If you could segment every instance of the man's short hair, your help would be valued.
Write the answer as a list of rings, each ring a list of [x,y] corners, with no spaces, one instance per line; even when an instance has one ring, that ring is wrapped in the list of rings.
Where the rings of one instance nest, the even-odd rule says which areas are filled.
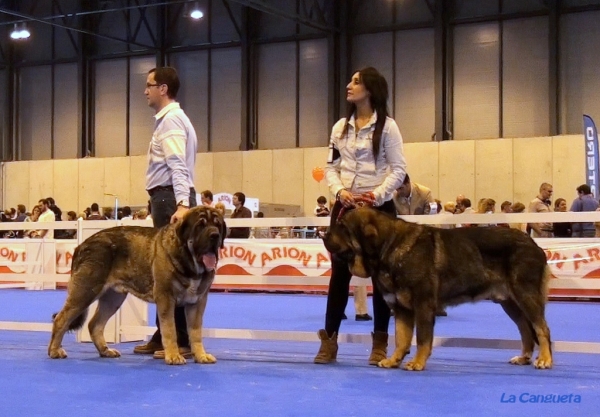
[[[23,214],[24,212],[25,214],[27,210],[26,209],[25,205],[21,204],[20,203],[17,207],[18,211]]]
[[[92,212],[99,212],[99,205],[96,203],[92,203],[91,207],[90,207]]]
[[[511,206],[512,206],[512,203],[509,201],[504,201],[501,205],[501,210],[503,211],[506,207]]]
[[[209,190],[205,190],[201,192],[201,195],[206,198],[211,199],[209,200],[213,201],[213,193]]]
[[[548,183],[545,182],[541,184],[539,190],[541,192],[546,189],[551,188],[552,188],[552,185]]]
[[[128,217],[131,216],[132,212],[131,208],[129,206],[125,206],[121,208],[124,217]]]
[[[50,206],[51,204],[49,200],[50,199],[44,198],[39,200],[39,203],[45,205]]]
[[[466,198],[464,198],[463,200],[462,198],[460,205],[465,208],[469,208],[471,207],[471,203],[470,199]]]
[[[167,94],[170,99],[175,99],[179,90],[180,86],[180,81],[177,72],[175,68],[169,67],[157,67],[152,69],[147,73],[154,73],[154,79],[156,84],[160,85],[164,84],[168,86]]]
[[[582,194],[587,195],[591,194],[591,187],[587,184],[582,184],[576,189],[578,193],[584,193]]]
[[[234,192],[234,196],[236,196],[239,202],[244,206],[245,201],[246,197],[244,193],[240,192],[236,192],[235,194]]]
[[[320,204],[326,204],[327,202],[327,200],[325,196],[319,196],[317,199],[317,203]]]

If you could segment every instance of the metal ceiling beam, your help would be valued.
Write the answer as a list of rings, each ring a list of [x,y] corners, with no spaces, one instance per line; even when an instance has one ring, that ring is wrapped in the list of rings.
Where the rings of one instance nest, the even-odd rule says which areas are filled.
[[[309,18],[294,13],[290,13],[272,6],[261,0],[227,0],[265,13],[267,13],[276,16],[282,17],[303,25],[327,32],[337,31],[339,30],[332,25],[328,25],[317,22]]]
[[[118,38],[93,32],[87,30],[71,27],[57,23],[52,22],[29,15],[15,11],[2,7],[0,7],[0,13],[2,13],[18,17],[27,21],[33,21],[48,25],[89,35],[103,39],[130,44],[138,46],[149,49],[155,49],[155,47],[151,45],[142,44],[138,42]]]

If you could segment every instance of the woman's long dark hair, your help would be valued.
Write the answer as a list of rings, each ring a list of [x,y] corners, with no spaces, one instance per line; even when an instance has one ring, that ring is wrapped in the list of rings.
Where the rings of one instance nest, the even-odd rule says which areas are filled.
[[[358,71],[361,83],[365,86],[366,90],[370,93],[369,101],[372,108],[377,114],[377,119],[375,125],[375,129],[372,138],[373,154],[376,162],[379,155],[381,138],[386,119],[389,114],[387,103],[389,95],[387,81],[374,67],[367,67]],[[348,122],[351,117],[356,111],[356,105],[353,103],[348,103],[346,118],[346,122],[341,136],[347,135],[348,129]]]

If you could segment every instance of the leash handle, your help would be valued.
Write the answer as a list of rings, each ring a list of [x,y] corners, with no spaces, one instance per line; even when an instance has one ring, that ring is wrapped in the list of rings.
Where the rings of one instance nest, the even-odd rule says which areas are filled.
[[[336,220],[339,221],[347,211],[349,211],[355,208],[364,207],[373,207],[376,202],[375,196],[373,192],[366,192],[361,194],[353,193],[354,204],[350,207],[343,206],[339,212]]]

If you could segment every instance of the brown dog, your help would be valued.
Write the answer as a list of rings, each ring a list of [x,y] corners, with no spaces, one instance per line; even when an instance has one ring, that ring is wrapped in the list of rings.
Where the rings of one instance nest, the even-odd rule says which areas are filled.
[[[489,298],[499,303],[511,319],[517,324],[522,339],[522,354],[511,359],[509,363],[521,365],[530,364],[535,343],[539,344],[540,353],[534,364],[535,368],[543,369],[552,367],[550,332],[545,319],[549,271],[545,254],[529,236],[517,230],[499,227],[478,227],[447,230],[409,223],[369,208],[359,208],[346,213],[324,238],[325,247],[333,254],[347,261],[353,275],[366,278],[370,277],[382,293],[389,307],[394,310],[396,350],[391,357],[380,362],[380,367],[399,367],[411,343],[415,325],[417,336],[417,351],[415,357],[403,366],[408,370],[423,370],[431,353],[436,308]]]
[[[107,346],[104,336],[105,325],[123,303],[128,293],[148,302],[156,303],[167,364],[186,364],[185,358],[178,351],[174,318],[174,307],[184,304],[191,349],[197,363],[214,363],[217,359],[205,352],[202,340],[202,320],[210,287],[214,279],[219,250],[226,235],[226,225],[219,211],[212,208],[200,206],[187,211],[182,221],[159,229],[135,226],[123,226],[102,230],[86,240],[75,250],[67,298],[61,311],[55,316],[48,354],[51,358],[66,358],[67,354],[61,345],[65,331],[79,328],[84,324],[89,305],[98,299],[98,308],[89,323],[90,335],[101,357],[120,357],[118,351]]]

